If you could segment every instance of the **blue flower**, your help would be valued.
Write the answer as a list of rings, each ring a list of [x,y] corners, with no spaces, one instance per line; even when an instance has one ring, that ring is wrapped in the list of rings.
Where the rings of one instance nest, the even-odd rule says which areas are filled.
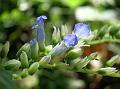
[[[54,57],[60,55],[62,53],[67,51],[68,49],[68,47],[64,44],[63,40],[62,42],[57,44],[52,50],[50,54],[51,54],[51,57]]]
[[[74,46],[78,43],[78,39],[76,35],[74,34],[69,34],[65,36],[64,36],[63,40],[64,44],[68,47]]]
[[[36,22],[37,24],[42,26],[43,25],[44,27],[44,20],[48,18],[47,17],[43,15],[44,16],[41,16],[37,17]]]
[[[36,44],[38,42],[36,41],[38,40],[34,39],[30,41],[30,43],[32,46]]]
[[[82,23],[77,23],[79,24],[75,24],[74,28],[73,33],[74,34],[79,38],[85,38],[89,36],[90,34],[90,26]]]
[[[43,15],[44,16],[41,16],[37,17],[36,21],[36,25],[33,26],[32,29],[36,29],[37,31],[37,35],[36,39],[39,45],[44,43],[45,39],[45,35],[44,26],[44,20],[48,18],[47,17]]]

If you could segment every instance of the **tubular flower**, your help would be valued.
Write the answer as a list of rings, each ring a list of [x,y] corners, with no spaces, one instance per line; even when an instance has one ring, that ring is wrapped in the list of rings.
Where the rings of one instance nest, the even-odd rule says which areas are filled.
[[[43,44],[45,40],[45,36],[44,25],[44,20],[48,18],[45,16],[40,16],[38,17],[37,17],[36,21],[36,25],[33,26],[32,29],[36,29],[37,31],[37,36],[36,40],[38,41],[38,44]]]

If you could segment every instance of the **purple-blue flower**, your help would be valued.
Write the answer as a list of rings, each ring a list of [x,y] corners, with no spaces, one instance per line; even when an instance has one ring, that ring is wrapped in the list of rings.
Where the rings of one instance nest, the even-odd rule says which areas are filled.
[[[48,18],[47,17],[43,15],[44,16],[41,16],[37,17],[36,21],[36,25],[33,26],[32,29],[36,29],[37,31],[37,35],[36,40],[37,40],[39,45],[44,43],[45,39],[45,35],[44,26],[44,20]]]
[[[64,36],[63,40],[64,44],[68,47],[74,46],[78,43],[78,39],[76,35],[74,34],[69,34],[65,36]]]
[[[38,25],[44,25],[44,20],[48,18],[47,17],[43,15],[44,16],[41,16],[37,17],[36,22]]]
[[[73,33],[74,34],[79,38],[85,38],[89,36],[90,34],[90,26],[82,23],[77,23],[79,24],[75,24],[74,28]]]
[[[32,46],[36,44],[38,42],[36,41],[38,40],[34,39],[30,41],[30,43]]]

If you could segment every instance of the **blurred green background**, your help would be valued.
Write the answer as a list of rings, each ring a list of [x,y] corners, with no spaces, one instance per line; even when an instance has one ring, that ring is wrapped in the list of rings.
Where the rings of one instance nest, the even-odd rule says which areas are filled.
[[[51,36],[52,31],[53,33],[53,26],[55,26],[59,27],[63,24],[67,25],[68,29],[72,29],[75,23],[79,22],[83,22],[89,24],[92,30],[100,29],[103,26],[107,24],[108,25],[114,26],[118,30],[117,26],[119,26],[120,24],[120,0],[0,0],[0,49],[5,42],[9,40],[10,42],[10,51],[8,55],[9,58],[14,58],[17,51],[21,46],[22,45],[30,40],[33,36],[31,27],[35,24],[35,18],[41,15],[45,15],[49,18],[46,21],[45,27],[46,35],[47,35],[46,40],[46,44],[50,44]],[[55,71],[47,70],[41,70],[39,74],[31,77],[18,81],[12,81],[9,72],[1,70],[0,73],[0,89],[120,89],[119,85],[120,83],[120,79],[116,78],[104,77],[100,79],[99,78],[84,74],[80,73],[76,73],[68,71],[68,72]],[[116,46],[112,45],[112,47],[116,47],[110,50],[114,53],[116,52],[115,48],[119,50],[119,45]],[[120,35],[118,35],[119,40],[120,39]]]

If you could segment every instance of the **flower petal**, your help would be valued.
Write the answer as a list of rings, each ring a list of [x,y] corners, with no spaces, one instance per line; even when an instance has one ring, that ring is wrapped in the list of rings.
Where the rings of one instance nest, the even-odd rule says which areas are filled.
[[[89,36],[90,34],[90,29],[89,25],[88,25],[81,23],[77,23],[79,24],[75,24],[73,32],[78,38],[85,38]]]
[[[48,18],[47,17],[43,15],[44,16],[41,16],[37,17],[36,21],[38,25],[44,25],[44,20]]]
[[[75,46],[78,42],[78,39],[76,35],[74,34],[69,34],[65,36],[64,37],[63,41],[67,47]]]

